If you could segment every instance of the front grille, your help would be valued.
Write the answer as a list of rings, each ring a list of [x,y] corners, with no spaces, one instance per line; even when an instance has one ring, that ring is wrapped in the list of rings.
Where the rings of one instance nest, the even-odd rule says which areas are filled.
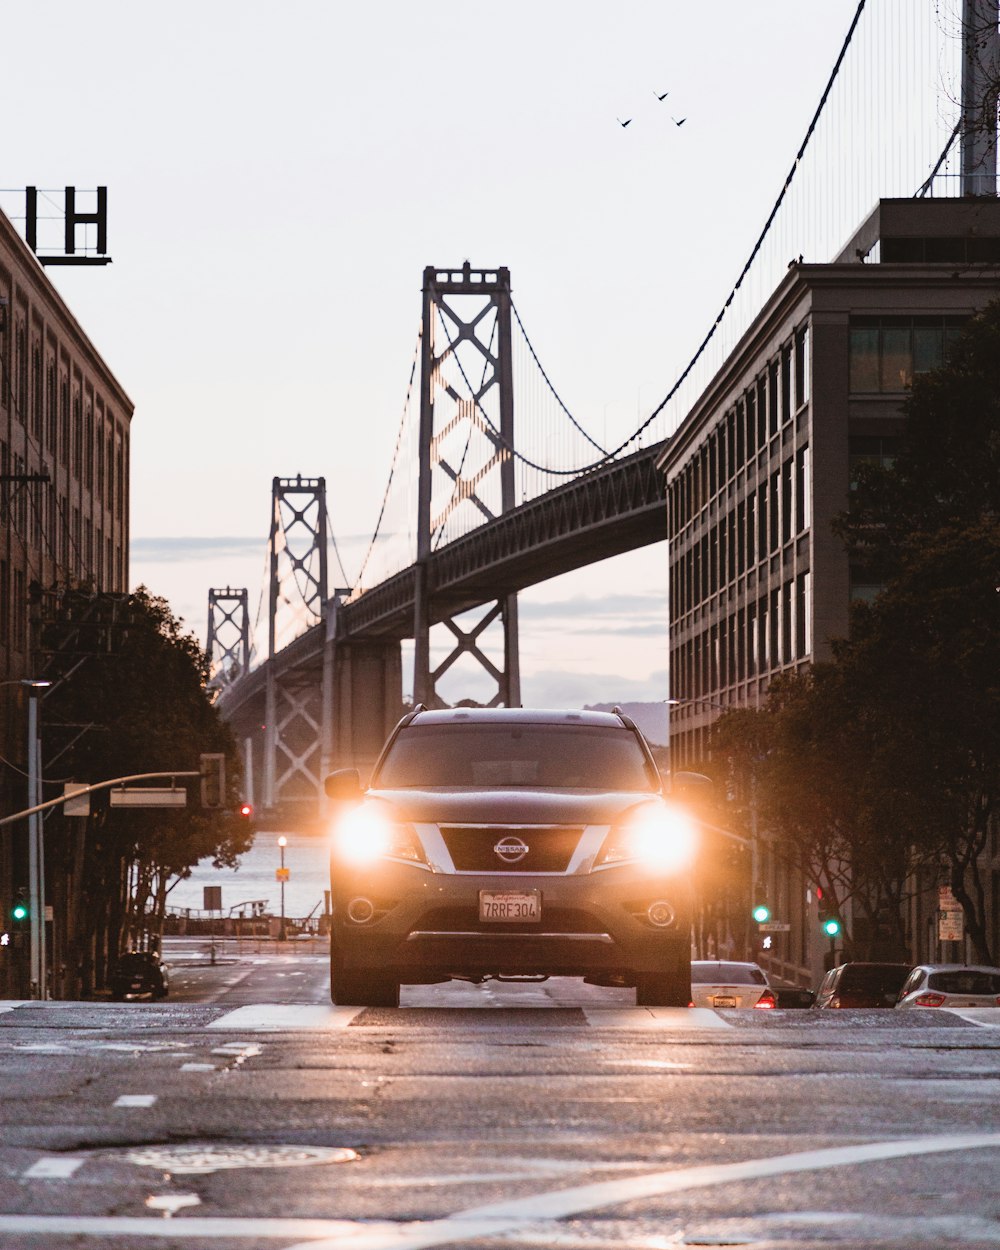
[[[441,833],[457,871],[500,873],[565,873],[581,836],[583,827],[555,826],[538,826],[522,827],[441,825]],[[518,840],[529,848],[526,856],[513,863],[507,862],[493,849],[505,839]]]

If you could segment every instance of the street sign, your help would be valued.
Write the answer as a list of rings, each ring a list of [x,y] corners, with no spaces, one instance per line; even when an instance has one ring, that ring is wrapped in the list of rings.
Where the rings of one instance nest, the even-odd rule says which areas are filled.
[[[282,882],[288,881],[290,877],[290,869],[286,867],[280,867],[275,870],[275,877],[277,881]]]
[[[960,910],[943,910],[938,912],[938,940],[960,942],[964,940],[964,913]]]
[[[221,911],[222,907],[222,886],[203,886],[203,909],[209,911]]]
[[[164,808],[185,807],[187,803],[187,793],[185,789],[176,789],[153,787],[147,787],[128,790],[110,790],[110,807],[150,808]]]
[[[791,927],[789,922],[771,921],[760,923],[758,927],[761,932],[775,933],[778,932],[789,932]]]
[[[89,793],[76,798],[68,798],[63,805],[63,815],[77,817],[88,817],[90,813],[90,797]],[[64,796],[76,795],[79,791],[87,789],[87,782],[65,782],[64,787]]]

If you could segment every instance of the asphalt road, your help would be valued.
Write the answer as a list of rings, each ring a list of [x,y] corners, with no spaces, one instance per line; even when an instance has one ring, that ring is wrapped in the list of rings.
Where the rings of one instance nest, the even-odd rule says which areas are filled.
[[[196,943],[172,951],[173,991],[166,1003],[0,1004],[0,1247],[4,1250],[130,1250],[134,1247],[405,1250],[434,1246],[655,1250],[678,1245],[889,1247],[1000,1245],[1000,1012],[720,1012],[633,1007],[631,994],[556,980],[536,985],[410,987],[399,1010],[338,1008],[328,1002],[325,955],[302,944],[289,950],[200,951]]]

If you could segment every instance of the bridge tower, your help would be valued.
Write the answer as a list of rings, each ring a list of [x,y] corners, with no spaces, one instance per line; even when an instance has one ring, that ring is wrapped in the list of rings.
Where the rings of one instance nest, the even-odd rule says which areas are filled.
[[[216,687],[225,685],[249,673],[249,633],[248,592],[246,588],[235,589],[228,587],[224,589],[214,588],[208,591],[208,624],[206,650],[209,663],[210,684]]]
[[[329,534],[325,479],[299,477],[273,479],[269,538],[268,661],[266,668],[263,779],[263,804],[268,811],[285,804],[314,803],[320,791],[323,745],[326,735],[323,689],[328,682],[326,648],[324,652],[322,685],[310,667],[286,663],[278,677],[274,660],[279,647],[279,607],[289,608],[305,627],[325,621],[328,592],[327,555]]]
[[[425,268],[423,281],[416,584],[414,615],[414,699],[432,708],[443,703],[436,692],[437,681],[461,656],[470,656],[492,677],[498,687],[490,705],[520,705],[517,594],[505,595],[485,607],[482,617],[470,629],[459,625],[431,583],[427,564],[435,543],[458,508],[477,510],[480,521],[488,521],[515,507],[510,271],[503,267],[491,270],[473,269],[467,261],[460,269]],[[454,647],[441,663],[431,669],[430,627],[442,621],[455,637]],[[485,630],[499,619],[503,632],[502,668],[493,663],[481,646]],[[447,449],[464,430],[466,449],[455,454]],[[480,332],[492,312],[495,319],[487,342]],[[456,366],[469,394],[462,395],[455,383]],[[477,367],[474,377],[461,361],[462,354]],[[466,462],[474,442],[478,447],[478,461]],[[437,331],[440,318],[446,342],[441,345]],[[494,416],[486,414],[487,396]]]
[[[1000,86],[1000,0],[963,0],[963,45],[961,141],[962,194],[967,195],[997,195],[997,105]]]

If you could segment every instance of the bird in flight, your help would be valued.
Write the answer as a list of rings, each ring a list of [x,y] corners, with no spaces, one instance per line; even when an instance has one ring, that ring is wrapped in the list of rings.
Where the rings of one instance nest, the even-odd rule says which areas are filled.
[[[619,123],[623,128],[629,125],[633,119],[629,119],[622,121],[622,119],[618,118]]]
[[[669,96],[669,91],[665,92],[662,94],[656,93],[654,90],[657,100],[661,102],[665,99],[668,94]]]
[[[679,127],[683,125],[687,119],[686,117],[681,119],[672,118],[675,124]]]

